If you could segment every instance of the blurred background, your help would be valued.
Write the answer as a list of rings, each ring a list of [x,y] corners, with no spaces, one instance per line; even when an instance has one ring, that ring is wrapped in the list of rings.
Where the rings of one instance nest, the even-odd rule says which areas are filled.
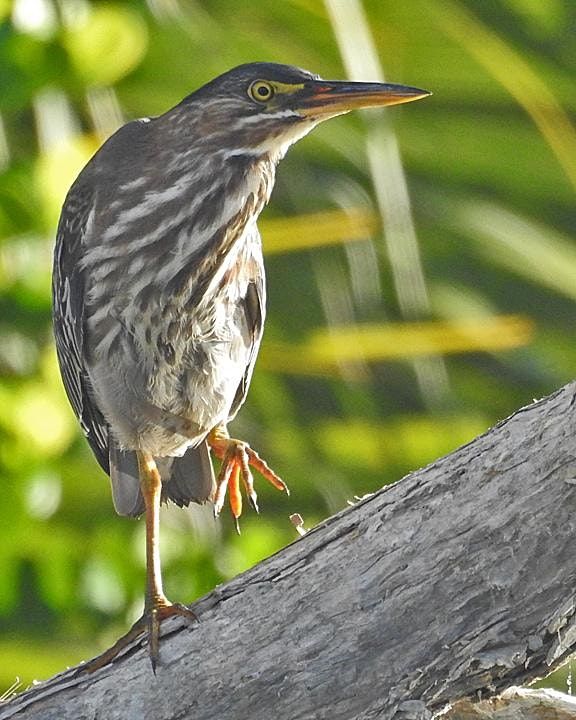
[[[70,183],[101,142],[125,120],[163,112],[206,81],[237,64],[258,59],[296,64],[328,78],[385,79],[433,90],[433,97],[402,107],[354,114],[327,122],[292,149],[280,167],[273,200],[260,219],[268,271],[269,311],[264,341],[247,402],[231,430],[251,443],[291,486],[289,499],[260,480],[261,517],[245,512],[239,538],[225,512],[218,523],[204,509],[164,509],[162,547],[167,595],[188,603],[297,538],[289,515],[300,512],[308,529],[361,494],[369,493],[461,445],[525,404],[558,388],[575,376],[574,320],[576,289],[575,205],[576,169],[576,3],[572,0],[290,0],[268,4],[252,0],[115,0],[0,0],[0,601],[0,694],[19,677],[23,687],[105,649],[140,614],[144,587],[144,523],[115,516],[107,479],[95,462],[66,401],[56,365],[50,322],[51,256],[59,210]]]

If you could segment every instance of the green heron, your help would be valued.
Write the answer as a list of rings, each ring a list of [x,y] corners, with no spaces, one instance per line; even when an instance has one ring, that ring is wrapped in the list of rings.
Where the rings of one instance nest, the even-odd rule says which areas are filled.
[[[58,228],[53,269],[53,316],[58,360],[68,397],[99,464],[110,477],[115,510],[121,515],[146,517],[147,584],[144,615],[114,647],[87,667],[96,668],[109,661],[139,634],[146,631],[153,669],[157,663],[160,621],[174,614],[194,618],[190,609],[169,602],[163,593],[159,552],[159,509],[161,501],[171,501],[180,506],[211,501],[218,516],[227,495],[236,521],[242,510],[241,485],[254,508],[258,507],[250,466],[281,491],[288,488],[248,444],[229,437],[227,427],[246,397],[263,330],[265,311],[265,277],[257,219],[273,189],[276,166],[289,147],[322,121],[357,108],[391,105],[415,100],[430,94],[420,89],[393,84],[326,81],[294,66],[255,62],[237,67],[206,84],[161,116],[129,122],[106,141],[81,172],[66,196]],[[209,450],[222,462],[215,480]]]

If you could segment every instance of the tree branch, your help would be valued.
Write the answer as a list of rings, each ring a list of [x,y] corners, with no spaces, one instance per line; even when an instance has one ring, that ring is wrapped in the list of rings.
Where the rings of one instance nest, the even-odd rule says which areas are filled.
[[[463,697],[483,698],[550,672],[576,645],[575,585],[576,463],[576,382],[531,405],[454,453],[386,488],[327,521],[279,553],[206,596],[193,606],[200,622],[190,628],[173,619],[164,623],[160,667],[155,678],[140,642],[114,664],[88,676],[70,670],[22,695],[0,708],[0,720],[90,718],[175,720],[182,718],[230,720],[392,718],[425,718]]]

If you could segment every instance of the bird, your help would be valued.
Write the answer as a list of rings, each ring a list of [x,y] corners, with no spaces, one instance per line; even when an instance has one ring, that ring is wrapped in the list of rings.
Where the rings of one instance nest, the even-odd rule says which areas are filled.
[[[85,666],[92,671],[111,661],[138,636],[145,635],[153,671],[157,669],[161,621],[176,614],[194,622],[191,609],[168,600],[163,591],[159,549],[159,504],[170,501],[179,506],[212,501],[217,516],[228,499],[236,523],[242,512],[242,490],[257,511],[252,468],[279,490],[287,492],[287,485],[247,443],[230,436],[228,427],[246,398],[264,328],[266,292],[261,240],[256,223],[272,192],[277,165],[290,146],[321,122],[354,109],[402,104],[431,94],[426,90],[392,83],[329,81],[298,67],[258,61],[236,67],[208,82],[163,114],[128,122],[107,139],[77,176],[65,199],[57,228],[52,281],[53,324],[58,362],[68,399],[99,465],[110,478],[114,507],[119,515],[146,518],[146,590],[143,616],[107,651]],[[222,462],[216,477],[212,465],[212,454]]]

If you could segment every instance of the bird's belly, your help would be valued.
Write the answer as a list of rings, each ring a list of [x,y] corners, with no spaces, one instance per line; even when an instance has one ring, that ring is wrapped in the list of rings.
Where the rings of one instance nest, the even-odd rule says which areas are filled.
[[[113,312],[105,321],[113,328],[107,332],[111,342],[102,343],[103,353],[95,358],[89,370],[98,404],[114,431],[119,446],[124,449],[143,449],[158,457],[181,455],[191,445],[198,443],[217,424],[227,421],[239,386],[242,382],[254,347],[254,329],[250,327],[242,303],[242,293],[246,293],[247,281],[236,285],[233,296],[225,284],[193,309],[175,307],[169,312],[159,313],[158,305],[152,304],[148,314],[134,317],[134,309],[128,305],[116,318]],[[186,433],[181,430],[182,420],[187,423]]]
[[[239,328],[230,323],[225,334],[208,336],[200,335],[188,337],[181,347],[176,349],[176,353],[181,355],[180,359],[171,367],[161,360],[150,378],[150,398],[152,403],[159,407],[165,408],[175,415],[188,419],[205,431],[209,430],[219,423],[227,420],[234,397],[244,374],[248,358],[248,349]]]

